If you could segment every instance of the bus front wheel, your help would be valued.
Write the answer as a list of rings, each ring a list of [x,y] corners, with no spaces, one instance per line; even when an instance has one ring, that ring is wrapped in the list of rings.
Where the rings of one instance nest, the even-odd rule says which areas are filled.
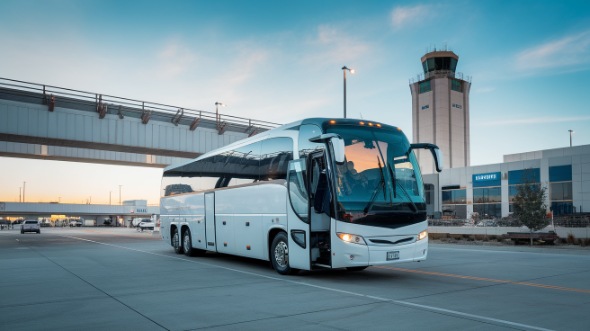
[[[275,237],[271,245],[270,257],[273,268],[280,274],[287,275],[295,273],[297,270],[290,267],[289,264],[289,255],[288,240],[287,235],[283,232],[279,232]]]
[[[183,253],[183,249],[181,244],[180,241],[180,236],[177,230],[175,230],[173,235],[172,238],[172,245],[175,253],[177,254],[181,254]]]

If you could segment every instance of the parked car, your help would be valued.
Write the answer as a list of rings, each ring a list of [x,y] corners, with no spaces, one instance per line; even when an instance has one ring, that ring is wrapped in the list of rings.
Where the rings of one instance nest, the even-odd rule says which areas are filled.
[[[69,226],[72,227],[80,227],[82,226],[82,222],[78,220],[72,220],[71,222],[70,220]]]
[[[138,224],[137,229],[138,231],[149,230],[154,230],[155,224],[154,222],[149,219],[144,219]]]
[[[25,220],[21,225],[21,234],[23,234],[26,232],[35,232],[39,234],[40,234],[40,225],[38,221],[36,220]]]

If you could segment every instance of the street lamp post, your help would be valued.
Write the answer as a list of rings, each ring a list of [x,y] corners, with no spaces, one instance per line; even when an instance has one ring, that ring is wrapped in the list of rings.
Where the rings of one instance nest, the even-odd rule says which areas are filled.
[[[343,66],[342,68],[343,72],[343,96],[344,114],[344,118],[348,117],[347,116],[346,103],[347,99],[346,92],[346,72],[348,71],[352,74],[354,74],[355,70],[353,69],[348,68],[347,66]]]
[[[119,205],[121,205],[121,189],[122,185],[119,185]]]
[[[220,102],[215,102],[216,110],[216,121],[219,126],[220,118],[218,110],[219,105],[220,106],[224,107],[225,105],[224,103]]]
[[[572,146],[572,135],[574,132],[573,130],[569,129],[568,132],[569,130],[570,145],[571,148]]]
[[[23,182],[22,197],[22,201],[24,204],[25,200],[25,193],[26,181]]]

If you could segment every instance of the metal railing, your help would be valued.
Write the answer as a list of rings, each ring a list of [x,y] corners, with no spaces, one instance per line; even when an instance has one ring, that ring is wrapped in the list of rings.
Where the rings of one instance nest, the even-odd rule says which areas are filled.
[[[437,70],[424,73],[417,74],[415,78],[410,78],[409,83],[411,84],[431,78],[442,78],[446,77],[451,78],[455,78],[466,81],[471,83],[471,76],[467,76],[460,72],[455,72],[448,70]]]
[[[42,99],[43,104],[49,104],[57,98],[67,99],[68,102],[93,103],[96,105],[96,111],[103,117],[106,112],[118,114],[122,118],[122,111],[138,113],[145,125],[150,117],[155,114],[168,118],[176,125],[182,119],[192,119],[193,121],[203,119],[209,120],[217,123],[217,125],[245,127],[253,133],[257,129],[268,130],[280,126],[281,124],[265,121],[222,114],[217,115],[215,112],[193,109],[154,102],[138,100],[110,95],[84,91],[50,85],[34,83],[0,77],[0,86],[12,90],[16,93],[20,92],[27,93],[34,93],[39,94]]]

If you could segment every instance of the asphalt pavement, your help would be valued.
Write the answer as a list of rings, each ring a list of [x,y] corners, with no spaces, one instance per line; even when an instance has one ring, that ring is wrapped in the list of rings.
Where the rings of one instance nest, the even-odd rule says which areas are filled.
[[[590,250],[559,247],[494,246],[431,244],[428,260],[420,263],[406,263],[383,267],[372,267],[360,272],[337,270],[303,272],[296,276],[281,276],[272,270],[268,262],[217,254],[208,254],[204,257],[189,257],[174,254],[171,247],[161,240],[158,233],[142,232],[126,228],[42,228],[42,234],[22,234],[17,230],[0,230],[0,330],[7,330],[251,330],[590,330]]]

